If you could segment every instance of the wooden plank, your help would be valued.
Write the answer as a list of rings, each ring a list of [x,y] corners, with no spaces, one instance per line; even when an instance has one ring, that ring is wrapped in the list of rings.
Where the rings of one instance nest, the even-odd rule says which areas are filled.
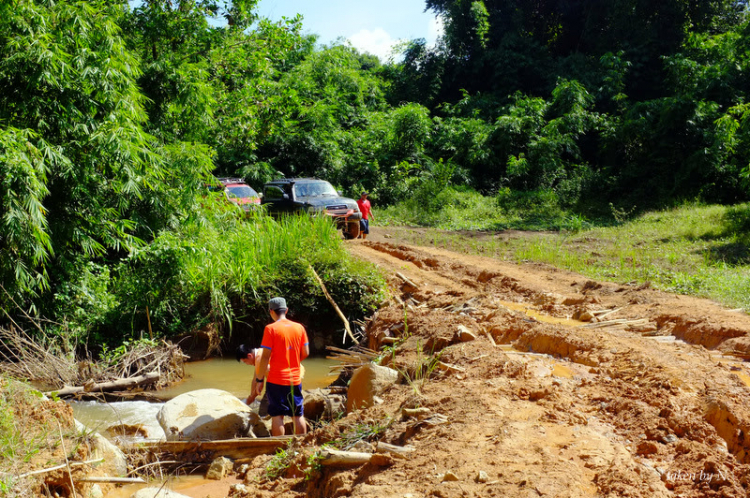
[[[221,456],[225,456],[233,459],[242,458],[248,458],[264,454],[274,454],[277,449],[286,447],[296,436],[278,436],[276,437],[254,438],[240,438],[229,440],[205,441],[147,441],[131,443],[124,447],[130,451],[149,451],[157,453],[166,453],[176,455],[189,452],[193,455],[200,453],[208,453],[207,460]]]

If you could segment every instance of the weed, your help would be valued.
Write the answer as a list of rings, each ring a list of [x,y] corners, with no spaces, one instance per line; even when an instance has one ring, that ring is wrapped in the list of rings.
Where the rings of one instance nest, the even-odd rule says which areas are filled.
[[[293,442],[290,442],[286,449],[278,449],[276,453],[266,466],[265,476],[269,480],[275,480],[282,476],[291,465],[296,457],[297,453],[293,446]]]
[[[307,457],[307,467],[304,473],[305,475],[305,481],[310,481],[314,479],[321,472],[322,468],[322,461],[324,457],[325,448],[330,445],[326,444]]]
[[[405,372],[400,372],[412,388],[416,396],[421,396],[423,386],[438,366],[441,353],[436,354],[424,355],[423,349],[421,344],[418,340],[417,345],[417,358],[413,373]]]
[[[392,417],[386,417],[382,422],[362,423],[358,423],[347,431],[340,437],[330,444],[343,450],[348,450],[361,441],[372,441],[376,440],[389,428],[393,421]]]

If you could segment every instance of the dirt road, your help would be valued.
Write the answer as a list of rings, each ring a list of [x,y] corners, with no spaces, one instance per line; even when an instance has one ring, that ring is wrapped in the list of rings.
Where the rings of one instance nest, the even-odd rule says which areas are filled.
[[[749,316],[703,300],[661,293],[648,288],[597,282],[546,266],[515,264],[428,248],[400,245],[384,230],[370,239],[350,244],[351,253],[381,267],[390,277],[396,299],[372,318],[367,329],[373,349],[398,340],[390,366],[411,374],[412,381],[395,386],[383,395],[382,403],[355,416],[358,425],[393,421],[380,440],[415,447],[413,455],[386,468],[363,467],[349,471],[328,471],[304,490],[308,496],[510,496],[747,497],[750,484],[750,371],[739,357],[748,357]],[[439,424],[399,417],[403,407],[420,407],[444,416]],[[438,358],[448,369],[435,368]],[[352,414],[340,426],[354,423]]]

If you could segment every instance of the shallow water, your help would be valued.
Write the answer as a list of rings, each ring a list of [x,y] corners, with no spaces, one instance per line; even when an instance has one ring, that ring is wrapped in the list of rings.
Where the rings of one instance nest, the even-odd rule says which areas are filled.
[[[109,403],[97,401],[70,401],[75,417],[88,428],[100,432],[105,436],[110,437],[105,431],[111,426],[121,424],[140,425],[146,430],[148,439],[164,439],[164,432],[155,418],[164,403],[152,403],[144,401],[126,401]],[[227,391],[244,400],[248,394],[254,372],[254,368],[231,359],[211,359],[206,361],[186,363],[185,367],[186,379],[170,388],[155,393],[157,397],[167,400],[186,392],[201,389],[214,388]],[[322,358],[307,358],[303,363],[306,372],[302,384],[303,389],[311,389],[328,386],[336,378],[336,374],[329,375],[329,367],[339,362]],[[257,409],[258,400],[252,406]],[[139,438],[128,438],[133,441]]]

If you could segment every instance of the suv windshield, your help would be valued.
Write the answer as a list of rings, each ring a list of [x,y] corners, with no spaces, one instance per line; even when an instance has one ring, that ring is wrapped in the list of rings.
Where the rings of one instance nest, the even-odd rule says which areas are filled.
[[[296,198],[305,197],[337,196],[338,194],[331,184],[325,181],[320,181],[316,182],[306,182],[294,185],[294,194]]]
[[[230,186],[226,188],[229,197],[241,198],[252,197],[258,197],[258,194],[253,189],[248,186]]]

